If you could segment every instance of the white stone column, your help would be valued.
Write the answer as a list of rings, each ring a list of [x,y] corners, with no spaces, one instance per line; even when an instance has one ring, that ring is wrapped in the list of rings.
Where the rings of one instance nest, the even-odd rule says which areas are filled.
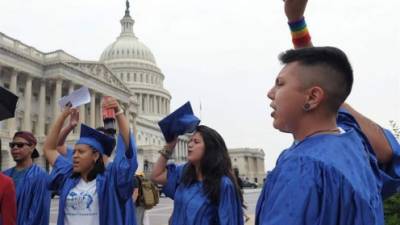
[[[146,113],[147,112],[146,107],[147,107],[146,104],[146,94],[142,94],[141,98],[142,96],[142,113]]]
[[[61,78],[57,78],[56,81],[54,93],[53,106],[53,111],[54,115],[53,120],[56,119],[60,112],[60,106],[58,105],[58,101],[62,96],[62,80]]]
[[[37,135],[40,136],[45,136],[45,132],[46,114],[46,83],[44,79],[42,79],[40,84],[39,99],[39,105],[38,124]]]
[[[91,93],[90,111],[90,126],[93,128],[95,128],[96,116],[96,94],[94,90],[92,90]]]
[[[145,99],[145,110],[146,114],[148,114],[150,110],[149,109],[150,107],[149,96],[150,95],[146,94]]]
[[[18,71],[15,69],[13,69],[10,80],[10,91],[17,95],[17,85]],[[13,136],[16,130],[16,119],[14,118],[10,119],[9,118],[9,122],[8,127],[10,136]]]
[[[149,95],[149,114],[153,113],[152,112],[152,95]]]
[[[94,128],[101,126],[104,126],[102,120],[102,101],[103,95],[99,93],[98,94],[97,92],[96,97],[98,97],[98,104],[96,104],[96,124]]]
[[[149,93],[147,96],[147,110],[148,108],[147,113],[150,114],[151,112],[151,96]]]
[[[183,157],[184,161],[185,160],[187,152],[187,143],[188,142],[184,141],[183,155]]]
[[[141,113],[142,111],[142,97],[141,96],[143,95],[139,94],[137,95],[138,107],[138,113]]]
[[[73,82],[71,82],[69,86],[68,93],[69,94],[70,94],[75,90],[75,86]]]
[[[169,100],[165,99],[164,104],[164,108],[165,114],[168,114],[167,105],[167,101]]]
[[[31,110],[32,91],[32,77],[28,74],[26,79],[24,95],[24,115],[23,130],[26,131],[31,131],[32,129]]]
[[[154,94],[153,97],[153,114],[157,114],[157,98]]]
[[[161,98],[160,101],[160,110],[161,114],[165,114],[164,109],[164,98]]]
[[[160,97],[158,95],[156,98],[156,107],[155,111],[156,109],[156,114],[160,114],[159,107],[159,101]]]
[[[175,152],[176,152],[175,156],[177,161],[180,161],[180,152],[181,150],[180,141],[178,138],[178,140]]]
[[[85,105],[81,105],[79,111],[80,111],[79,115],[80,123],[84,123],[85,125],[86,121],[86,103]],[[78,128],[78,132],[80,135],[80,128]]]
[[[170,100],[167,100],[166,103],[166,113],[169,114],[170,112]]]

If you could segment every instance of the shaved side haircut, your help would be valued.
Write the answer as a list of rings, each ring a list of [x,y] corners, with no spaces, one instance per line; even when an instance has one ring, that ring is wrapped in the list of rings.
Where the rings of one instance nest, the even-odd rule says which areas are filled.
[[[303,75],[300,78],[306,89],[314,86],[318,86],[323,89],[326,94],[326,100],[324,103],[329,111],[336,113],[340,107],[345,101],[352,89],[353,81],[353,71],[350,63],[345,53],[339,49],[334,47],[312,47],[300,49],[289,50],[280,54],[279,59],[283,64],[287,64],[295,62],[312,72]]]

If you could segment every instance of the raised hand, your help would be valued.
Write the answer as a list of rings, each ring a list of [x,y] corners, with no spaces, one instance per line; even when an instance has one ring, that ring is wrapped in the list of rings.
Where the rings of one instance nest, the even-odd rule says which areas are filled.
[[[103,109],[108,109],[113,108],[116,113],[121,109],[119,103],[114,97],[108,96],[104,99],[104,100],[102,105]]]
[[[78,125],[79,121],[79,111],[76,109],[71,109],[71,112],[68,126],[72,128],[74,128]]]
[[[297,20],[301,19],[304,15],[304,14],[308,0],[284,0],[284,10],[289,22],[297,21]]]

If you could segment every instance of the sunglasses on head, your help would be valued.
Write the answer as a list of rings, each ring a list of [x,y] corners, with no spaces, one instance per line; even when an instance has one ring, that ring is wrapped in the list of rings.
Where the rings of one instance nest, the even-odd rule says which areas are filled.
[[[25,145],[31,146],[30,145],[29,143],[19,142],[11,142],[10,144],[9,142],[9,147],[12,148],[14,148],[16,145],[17,148],[21,148]]]

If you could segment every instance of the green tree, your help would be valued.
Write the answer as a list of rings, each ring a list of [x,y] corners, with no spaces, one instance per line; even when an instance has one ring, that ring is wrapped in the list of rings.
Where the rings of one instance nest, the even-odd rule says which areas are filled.
[[[385,224],[388,225],[399,225],[400,223],[400,193],[397,194],[389,198],[384,201],[384,206]],[[393,121],[390,121],[391,126],[395,136],[399,139],[400,137],[400,129],[398,125]]]

